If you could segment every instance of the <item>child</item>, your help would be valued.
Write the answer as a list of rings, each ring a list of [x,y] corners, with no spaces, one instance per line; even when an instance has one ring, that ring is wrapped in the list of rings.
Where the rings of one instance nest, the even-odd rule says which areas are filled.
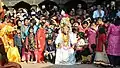
[[[21,57],[22,57],[22,43],[21,32],[19,28],[17,31],[17,32],[14,37],[14,45],[17,47]]]
[[[26,59],[27,57],[27,62],[29,62],[30,58],[31,55],[31,60],[34,60],[35,59],[37,63],[36,56],[37,58],[35,51],[36,50],[35,37],[33,27],[30,27],[29,30],[29,34],[27,38],[26,36],[26,51],[27,55]]]
[[[76,62],[80,62],[78,61],[82,60],[81,53],[83,49],[84,45],[85,46],[84,33],[83,32],[79,32],[78,35],[78,41],[75,48],[76,50]]]
[[[106,44],[105,46],[106,42],[106,38],[105,29],[106,28],[100,27],[98,31],[99,31],[98,34],[97,42],[96,49],[96,53],[94,61],[95,64],[100,65],[105,65],[105,66],[109,64],[109,61],[105,50],[106,48]]]
[[[55,63],[55,46],[52,39],[48,38],[46,45],[44,56],[45,56],[45,61],[52,62],[50,63]]]

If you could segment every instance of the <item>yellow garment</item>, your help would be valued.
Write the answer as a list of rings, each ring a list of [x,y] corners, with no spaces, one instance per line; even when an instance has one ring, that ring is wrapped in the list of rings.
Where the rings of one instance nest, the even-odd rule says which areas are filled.
[[[7,53],[8,61],[11,62],[15,62],[19,63],[20,61],[20,57],[17,47],[10,47]]]
[[[8,60],[11,62],[17,62],[17,64],[20,60],[20,56],[17,48],[15,47],[14,46],[14,41],[12,36],[11,38],[12,34],[13,30],[14,32],[14,27],[13,27],[8,24],[6,24],[0,31],[0,38],[2,39],[5,49],[5,50],[7,54]]]
[[[62,34],[64,45],[67,46],[69,45],[69,35]]]

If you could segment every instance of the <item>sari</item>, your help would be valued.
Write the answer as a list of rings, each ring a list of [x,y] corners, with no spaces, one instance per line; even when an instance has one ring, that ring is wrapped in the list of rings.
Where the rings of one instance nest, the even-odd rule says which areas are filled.
[[[45,32],[46,32],[44,28],[39,28],[37,32],[36,41],[37,39],[37,47],[38,51],[37,49],[38,53],[37,62],[40,62],[44,60],[44,52],[43,54],[45,47],[46,40],[45,42],[46,37]]]

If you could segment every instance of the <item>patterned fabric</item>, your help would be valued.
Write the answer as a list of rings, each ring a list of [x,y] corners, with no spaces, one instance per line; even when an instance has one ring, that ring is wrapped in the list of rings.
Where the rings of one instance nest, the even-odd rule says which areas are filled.
[[[35,38],[33,34],[30,34],[28,37],[28,43],[30,51],[34,51],[36,47],[35,46]]]
[[[107,52],[109,55],[120,56],[120,26],[116,26],[112,24],[111,23],[108,29],[108,34],[107,32],[108,36],[107,34],[108,38],[108,45]]]

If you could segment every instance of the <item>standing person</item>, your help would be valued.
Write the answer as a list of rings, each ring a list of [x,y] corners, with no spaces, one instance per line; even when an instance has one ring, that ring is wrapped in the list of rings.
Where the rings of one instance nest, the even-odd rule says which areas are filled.
[[[108,54],[111,65],[115,66],[120,62],[119,57],[120,59],[120,18],[118,17],[114,23],[109,25],[108,31],[107,34],[108,41],[107,54]]]
[[[109,63],[109,62],[106,52],[106,38],[105,29],[101,27],[100,29],[99,27],[98,33],[97,44],[96,49],[96,53],[94,61],[95,64],[100,65],[108,65]]]
[[[21,32],[19,28],[14,36],[14,44],[18,49],[19,53],[22,59],[22,43]]]
[[[28,18],[25,18],[24,20],[24,24],[21,25],[21,35],[23,47],[22,48],[22,61],[23,61],[27,60],[25,58],[25,40],[28,35],[29,26],[29,22]]]
[[[100,17],[103,18],[105,13],[102,9],[100,5],[98,5],[97,8],[98,9],[93,12],[93,19],[96,19]]]
[[[88,47],[90,51],[91,55],[92,53],[91,63],[93,63],[95,55],[95,51],[96,43],[97,29],[97,25],[95,23],[91,23],[90,29],[89,27],[87,32],[88,42]]]
[[[46,39],[45,36],[46,38],[45,32],[46,34],[45,26],[41,25],[39,25],[39,29],[38,29],[36,38],[37,42],[37,46],[38,52],[37,62],[39,63],[44,61],[44,54],[43,51],[44,53]],[[42,22],[41,24],[43,24]]]
[[[93,51],[91,47],[92,44],[95,44],[96,46],[96,41],[97,31],[97,27],[95,23],[91,23],[90,29],[89,27],[87,32],[88,40],[89,48],[92,54]]]
[[[33,27],[30,27],[28,32],[29,32],[28,36],[26,38],[26,42],[25,40],[26,44],[25,46],[27,50],[25,51],[27,52],[26,57],[28,64],[30,60],[33,62],[34,58],[37,62],[37,59],[35,55],[36,44],[35,39],[34,31]],[[31,60],[30,58],[31,55]]]

